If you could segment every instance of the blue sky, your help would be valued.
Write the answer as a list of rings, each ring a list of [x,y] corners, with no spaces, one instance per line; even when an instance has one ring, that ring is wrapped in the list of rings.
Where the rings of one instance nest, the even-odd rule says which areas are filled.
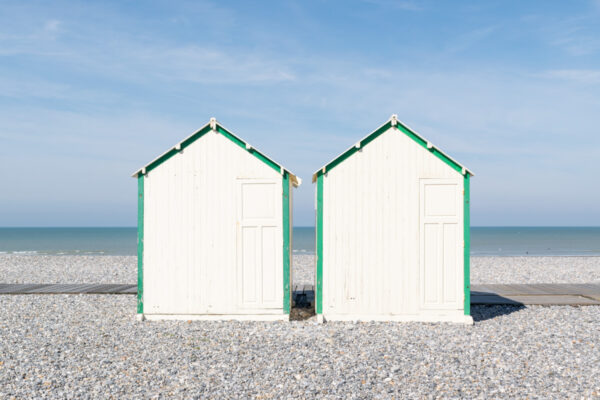
[[[454,2],[370,1],[154,2],[0,1],[0,226],[134,226],[136,221],[136,183],[129,174],[216,116],[224,125],[302,177],[305,184],[295,192],[295,225],[310,225],[314,223],[312,172],[396,113],[400,119],[475,172],[472,184],[472,225],[600,225],[600,1],[524,1]]]

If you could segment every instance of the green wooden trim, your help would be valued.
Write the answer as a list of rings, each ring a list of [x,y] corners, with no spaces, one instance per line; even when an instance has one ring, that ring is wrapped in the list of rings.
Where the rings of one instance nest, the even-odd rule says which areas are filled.
[[[223,136],[227,138],[240,147],[245,149],[246,143],[228,131],[221,127],[221,126],[217,125],[216,129],[218,133],[222,134]]]
[[[325,173],[326,173],[360,150],[353,146],[345,152],[325,166]],[[372,141],[380,135],[391,127],[391,123],[388,122],[360,142],[361,148]],[[323,175],[323,168],[317,172],[317,176]]]
[[[146,174],[168,160],[177,154],[190,145],[205,134],[210,131],[210,127],[206,126],[192,135],[188,138],[181,142],[181,149],[179,150],[173,148],[168,151],[157,159],[150,163],[146,168]]]
[[[323,314],[323,238],[323,176],[322,174],[317,177],[317,205],[316,228],[317,271],[316,272],[316,314]]]
[[[410,138],[415,142],[430,152],[456,171],[462,174],[462,166],[450,158],[438,149],[434,147],[430,149],[427,146],[427,141],[404,125],[399,122],[397,122],[396,128]],[[391,122],[389,121],[361,141],[359,150],[354,146],[335,159],[325,166],[325,173],[329,171],[338,165],[358,151],[363,147],[375,139],[391,127]],[[317,176],[323,175],[323,168],[317,172]],[[470,174],[467,170],[466,175]]]
[[[247,151],[253,155],[264,163],[271,167],[273,169],[279,172],[282,167],[278,164],[257,150],[252,148]],[[239,138],[218,125],[217,126],[217,131],[224,136],[240,147],[246,149],[246,142],[245,142]]]
[[[285,315],[290,313],[291,296],[290,283],[290,198],[289,194],[290,190],[290,182],[289,175],[286,171],[283,176],[282,182],[283,228],[283,309]]]
[[[465,174],[464,179],[464,231],[464,315],[470,315],[470,242],[470,180],[469,174]]]
[[[211,129],[209,125],[207,125],[180,143],[181,147],[179,150],[173,148],[165,153],[145,167],[147,173],[159,166],[177,154],[210,131]],[[240,147],[246,150],[246,142],[236,136],[219,125],[217,124],[216,131]],[[252,147],[248,152],[275,170],[280,171],[283,167],[278,164]]]
[[[137,314],[143,314],[143,261],[144,239],[144,175],[140,174],[138,176],[138,219],[137,242],[138,275],[137,302]]]

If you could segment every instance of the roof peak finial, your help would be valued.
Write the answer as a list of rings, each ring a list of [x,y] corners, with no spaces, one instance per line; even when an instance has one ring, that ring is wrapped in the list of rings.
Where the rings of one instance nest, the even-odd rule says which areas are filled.
[[[398,122],[397,116],[396,114],[392,114],[391,118],[390,116],[391,126],[396,126]]]
[[[211,116],[209,123],[210,123],[210,127],[212,130],[216,130],[216,125],[217,123],[216,118],[212,117]]]

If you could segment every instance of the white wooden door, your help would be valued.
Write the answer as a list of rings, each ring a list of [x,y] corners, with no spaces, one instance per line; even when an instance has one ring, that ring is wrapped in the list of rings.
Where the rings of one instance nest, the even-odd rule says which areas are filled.
[[[281,214],[282,210],[281,181],[256,179],[238,179],[238,209],[237,213],[238,251],[238,289],[239,303],[242,308],[264,309],[269,308],[282,308],[283,294],[282,247],[282,221]]]
[[[462,290],[463,282],[463,270],[462,251],[463,247],[462,204],[462,182],[457,180],[443,179],[422,179],[420,183],[420,292],[421,307],[425,309],[458,309],[462,307],[464,294]]]

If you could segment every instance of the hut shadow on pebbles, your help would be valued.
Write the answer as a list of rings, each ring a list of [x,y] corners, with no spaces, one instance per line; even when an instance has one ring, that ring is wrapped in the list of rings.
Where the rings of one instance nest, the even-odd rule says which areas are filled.
[[[511,314],[522,310],[526,308],[525,304],[517,303],[511,304],[475,305],[471,306],[471,314],[473,318],[474,322],[480,322],[496,318],[502,316]]]

